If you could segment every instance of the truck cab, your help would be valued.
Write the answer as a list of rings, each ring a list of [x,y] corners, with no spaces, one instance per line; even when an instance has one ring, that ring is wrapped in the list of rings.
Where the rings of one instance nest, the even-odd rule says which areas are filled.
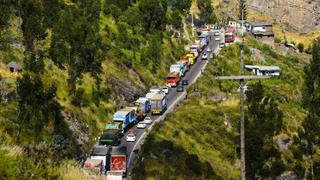
[[[186,62],[186,71],[189,71],[190,67],[189,58],[187,57],[184,57],[180,58],[181,63],[182,62]]]
[[[119,124],[114,123],[110,123],[108,124],[107,124],[104,130],[102,135],[100,136],[99,141],[99,145],[107,145],[116,146],[120,144],[120,139],[122,136],[123,135],[122,130],[122,126]]]
[[[138,107],[138,108],[145,116],[149,111],[150,113],[150,102],[148,98],[144,97],[140,97],[137,101],[136,99],[135,106]]]
[[[171,87],[176,87],[178,84],[180,80],[180,78],[179,73],[175,72],[171,73],[170,72],[167,76],[166,81],[166,86]]]
[[[189,62],[191,66],[192,65],[195,63],[196,59],[196,58],[194,54],[195,53],[189,53],[185,55],[189,58]]]
[[[116,112],[113,116],[113,122],[116,123],[121,124],[122,126],[123,131],[124,131],[130,127],[137,121],[137,117],[136,112],[133,107],[126,107]]]

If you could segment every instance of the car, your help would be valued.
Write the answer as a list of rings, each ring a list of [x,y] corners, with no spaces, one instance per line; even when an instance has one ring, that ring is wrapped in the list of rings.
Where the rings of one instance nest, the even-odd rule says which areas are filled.
[[[225,43],[219,43],[219,47],[221,48],[225,46]]]
[[[129,131],[126,137],[126,141],[129,142],[135,142],[136,140],[136,133],[133,131]]]
[[[188,85],[189,84],[188,80],[182,80],[182,85]]]
[[[182,85],[178,85],[180,86],[177,86],[176,91],[179,92],[183,92],[184,91],[184,87]]]
[[[142,121],[137,124],[137,128],[142,129],[146,128],[147,126],[147,124],[143,121]]]
[[[163,87],[161,87],[161,91],[165,93],[166,94],[170,93],[169,92],[169,87],[165,86]]]
[[[202,56],[202,60],[207,60],[208,58],[207,54],[205,52]]]
[[[220,41],[220,37],[215,37],[215,41]]]
[[[151,117],[147,116],[147,118],[146,116],[144,120],[145,124],[152,124],[152,120]]]
[[[212,52],[213,51],[209,48],[208,47],[206,51],[208,52]]]
[[[215,36],[220,36],[220,33],[219,32],[215,32],[214,35]]]

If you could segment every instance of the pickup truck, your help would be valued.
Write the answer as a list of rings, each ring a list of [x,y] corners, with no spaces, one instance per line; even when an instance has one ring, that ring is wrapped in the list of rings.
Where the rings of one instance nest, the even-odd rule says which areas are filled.
[[[166,81],[166,86],[170,87],[174,87],[177,86],[178,82],[179,84],[180,78],[179,73],[175,72],[171,72],[173,73],[169,73],[167,76]]]

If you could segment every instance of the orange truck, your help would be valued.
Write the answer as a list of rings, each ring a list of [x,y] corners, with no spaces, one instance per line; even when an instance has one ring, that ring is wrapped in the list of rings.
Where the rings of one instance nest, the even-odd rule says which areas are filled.
[[[176,87],[178,84],[180,80],[180,77],[178,72],[171,72],[173,73],[169,73],[167,76],[166,81],[166,86],[171,87]]]

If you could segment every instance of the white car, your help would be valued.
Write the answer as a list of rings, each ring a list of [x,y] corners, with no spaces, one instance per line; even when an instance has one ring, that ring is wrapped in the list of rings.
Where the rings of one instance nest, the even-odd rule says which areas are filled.
[[[220,33],[219,32],[215,32],[214,35],[215,36],[220,36]]]
[[[165,86],[163,87],[161,87],[161,91],[165,93],[166,94],[170,93],[169,92],[169,88]]]
[[[153,87],[150,89],[150,93],[157,93],[162,92],[160,91],[162,90],[157,87]]]
[[[220,37],[215,37],[215,41],[220,41]]]
[[[213,51],[209,48],[207,48],[207,52],[211,52]]]
[[[142,129],[146,128],[147,126],[145,122],[143,121],[142,121],[137,124],[137,128]]]
[[[224,43],[220,43],[219,46],[221,48],[222,48],[226,45]]]
[[[152,120],[151,117],[147,116],[149,117],[145,117],[144,122],[146,124],[152,124]]]
[[[207,60],[208,58],[207,54],[205,52],[202,56],[202,60]]]
[[[129,132],[126,137],[126,141],[129,142],[135,142],[136,140],[136,136],[134,132]]]

